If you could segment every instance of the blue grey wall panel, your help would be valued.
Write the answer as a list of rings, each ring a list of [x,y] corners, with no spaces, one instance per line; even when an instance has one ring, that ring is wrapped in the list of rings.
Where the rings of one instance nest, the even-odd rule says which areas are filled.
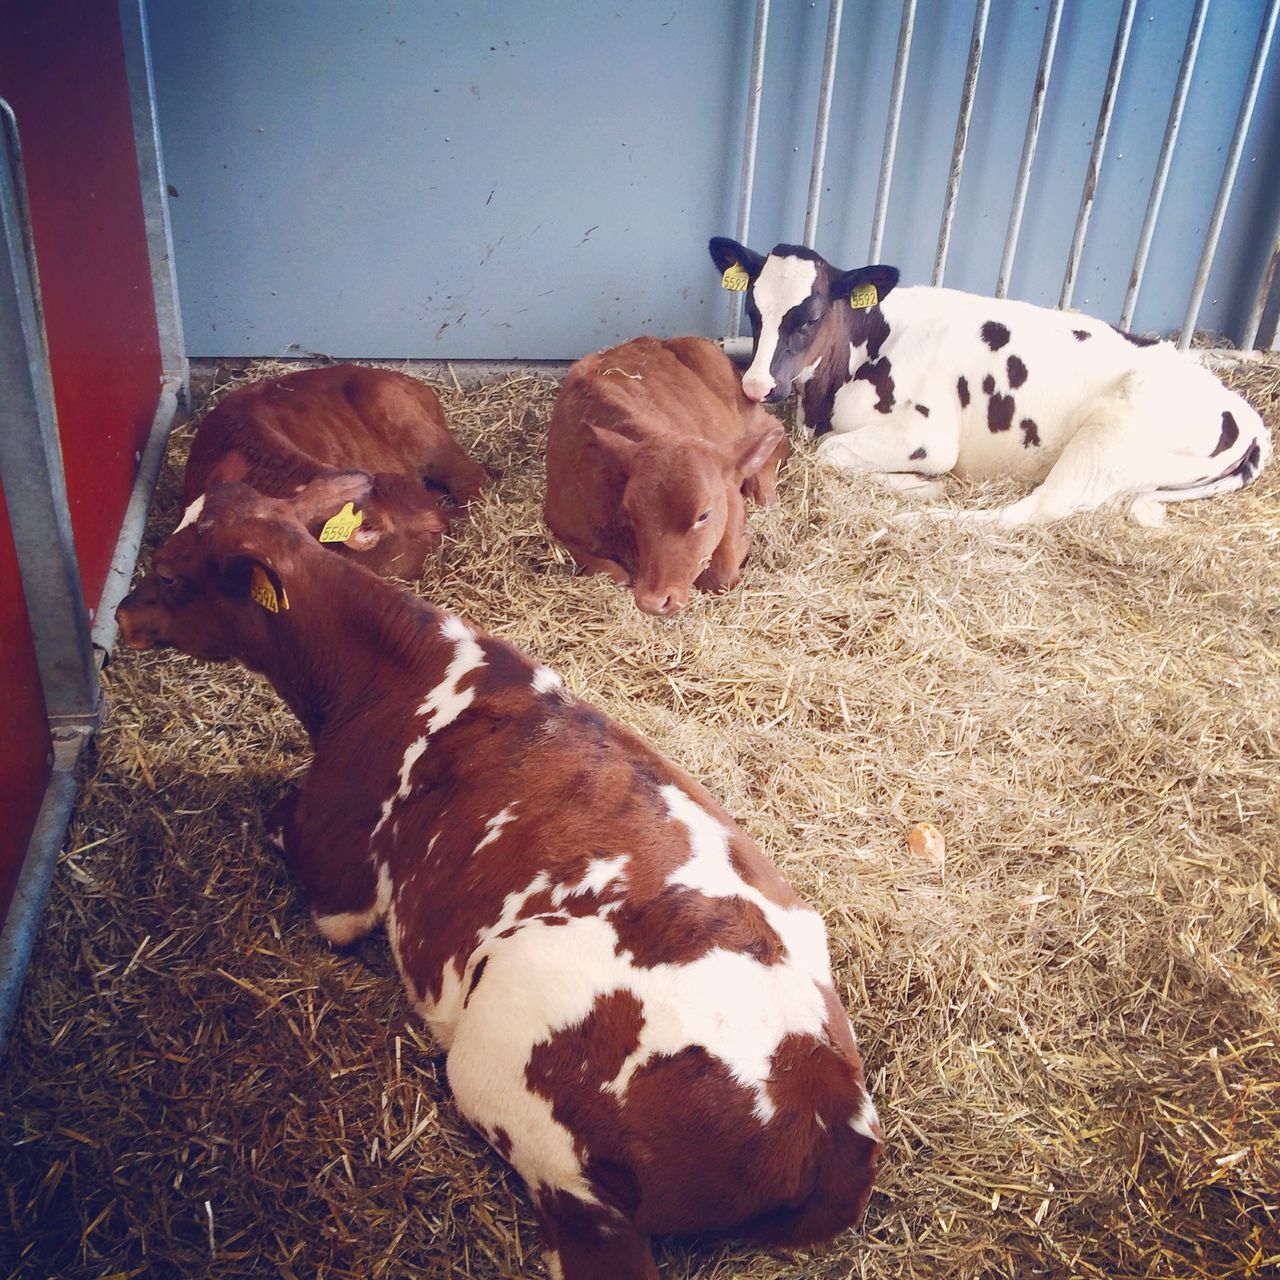
[[[590,0],[375,3],[150,0],[151,25],[185,326],[192,355],[286,354],[294,348],[345,356],[568,358],[642,331],[722,333],[728,309],[704,250],[707,236],[733,229],[754,0]],[[1213,0],[1135,326],[1169,333],[1181,323],[1264,8],[1264,0]],[[1120,311],[1194,0],[1140,0],[1074,304],[1112,320]],[[1067,0],[1010,293],[1041,303],[1057,303],[1122,0]],[[1044,28],[1044,4],[994,0],[946,282],[986,294],[995,286]],[[930,277],[973,16],[973,0],[920,0],[883,256],[917,283]],[[845,266],[865,262],[901,11],[896,0],[846,0],[817,248]],[[751,242],[753,247],[801,237],[828,6],[773,0]],[[1280,203],[1280,49],[1270,63],[1199,324],[1230,334],[1247,311]]]
[[[354,4],[338,0],[224,0],[215,4],[152,0],[150,11],[159,111],[169,182],[184,323],[191,354],[285,354],[292,346],[346,356],[564,357],[648,330],[708,331],[719,292],[705,252],[705,237],[731,220],[738,148],[725,142],[741,131],[744,65],[737,53],[750,38],[750,11],[732,0],[601,5],[590,0],[554,3]]]

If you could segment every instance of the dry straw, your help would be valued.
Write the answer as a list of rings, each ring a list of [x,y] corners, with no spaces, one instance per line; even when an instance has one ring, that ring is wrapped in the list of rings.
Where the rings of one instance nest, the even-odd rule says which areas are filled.
[[[618,586],[575,576],[540,524],[541,445],[554,384],[514,376],[474,390],[440,386],[459,437],[505,475],[418,589],[554,663],[575,689],[639,730],[718,793],[827,920],[840,990],[858,1030],[890,1146],[864,1230],[794,1259],[715,1241],[662,1242],[658,1258],[668,1277],[1204,1278],[1262,1277],[1280,1266],[1280,465],[1245,493],[1171,509],[1168,529],[1144,530],[1111,513],[1010,533],[890,523],[900,501],[816,467],[804,446],[784,473],[781,508],[755,516],[756,545],[741,587],[664,625],[638,613]],[[0,1273],[26,1277],[501,1277],[540,1273],[533,1221],[517,1182],[457,1117],[432,1048],[401,996],[381,937],[336,954],[317,937],[275,858],[262,850],[261,816],[284,782],[306,767],[306,740],[267,687],[242,673],[170,655],[117,655],[106,677],[111,710],[89,767],[0,1084]],[[175,524],[186,430],[177,436],[154,508],[150,545]],[[1280,426],[1280,365],[1271,361],[1230,376]],[[945,833],[945,863],[913,857],[904,835],[921,818]],[[959,491],[962,503],[994,503],[1007,489]]]

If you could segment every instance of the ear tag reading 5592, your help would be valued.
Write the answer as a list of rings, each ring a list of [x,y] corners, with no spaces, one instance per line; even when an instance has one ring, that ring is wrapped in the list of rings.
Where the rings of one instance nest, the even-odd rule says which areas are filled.
[[[257,603],[270,612],[275,613],[289,608],[286,594],[282,588],[278,595],[270,578],[260,565],[254,565],[250,582],[250,597]]]
[[[353,503],[349,501],[341,510],[327,521],[320,532],[319,541],[323,543],[332,542],[345,543],[363,522],[363,513],[354,512]]]
[[[734,292],[744,292],[749,288],[750,278],[748,274],[739,264],[735,263],[723,272],[722,279],[722,288]]]
[[[849,298],[850,306],[856,309],[863,309],[877,306],[879,301],[878,292],[873,284],[864,284],[858,286],[851,291]]]

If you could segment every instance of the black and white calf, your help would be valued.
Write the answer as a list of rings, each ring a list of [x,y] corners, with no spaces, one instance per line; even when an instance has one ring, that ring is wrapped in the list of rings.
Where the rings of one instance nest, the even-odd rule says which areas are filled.
[[[1124,500],[1143,523],[1158,523],[1162,504],[1239,490],[1259,473],[1270,452],[1270,435],[1258,414],[1212,374],[1165,342],[1130,335],[1086,316],[929,286],[896,289],[898,270],[884,265],[841,271],[808,248],[781,244],[764,256],[724,237],[710,241],[710,254],[729,288],[743,289],[754,338],[753,359],[741,383],[748,399],[775,404],[800,389],[804,425],[820,435],[819,458],[842,469],[874,473],[894,488],[925,497],[941,497],[944,472],[975,480],[1010,476],[1041,484],[1024,499],[997,510],[962,514],[1007,525],[1045,521]]]

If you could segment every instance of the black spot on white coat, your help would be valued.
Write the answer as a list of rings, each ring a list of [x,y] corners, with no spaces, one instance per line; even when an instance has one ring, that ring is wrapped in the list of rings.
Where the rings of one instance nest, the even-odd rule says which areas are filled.
[[[1009,355],[1007,362],[1007,372],[1010,389],[1017,389],[1027,381],[1028,372],[1025,363],[1016,355]]]
[[[877,360],[864,362],[854,374],[854,380],[864,380],[870,382],[876,391],[878,398],[875,407],[878,412],[887,413],[891,412],[894,406],[894,383],[891,373],[891,364],[887,356]]]
[[[921,404],[917,404],[915,407],[917,412],[926,418],[930,416],[930,410],[928,406]]]
[[[1210,456],[1216,456],[1231,447],[1239,437],[1239,429],[1233,415],[1228,411],[1223,411],[1220,436],[1217,444]]]
[[[1156,344],[1161,340],[1157,337],[1152,337],[1134,334],[1123,330],[1114,325],[1112,327],[1113,331],[1130,343],[1138,347],[1148,347]]]
[[[993,374],[988,374],[984,377],[983,384],[983,392],[989,396],[994,395],[996,386]]]
[[[1019,423],[1023,436],[1023,446],[1027,448],[1041,445],[1037,425],[1033,419],[1025,418]]]
[[[1073,329],[1073,335],[1077,341],[1082,342],[1089,339],[1093,336],[1089,331],[1081,329]]]
[[[967,380],[964,376],[960,376],[957,383],[957,392],[962,409],[969,406],[971,399],[969,386]]]
[[[1010,331],[1008,327],[996,321],[987,321],[982,325],[981,334],[984,341],[992,351],[998,351],[1010,341]]]
[[[1013,397],[997,393],[991,395],[988,404],[988,426],[990,431],[997,433],[1009,430],[1013,422],[1015,403]]]
[[[909,460],[915,461],[924,460],[927,456],[927,452],[924,446],[920,446],[909,455]]]

